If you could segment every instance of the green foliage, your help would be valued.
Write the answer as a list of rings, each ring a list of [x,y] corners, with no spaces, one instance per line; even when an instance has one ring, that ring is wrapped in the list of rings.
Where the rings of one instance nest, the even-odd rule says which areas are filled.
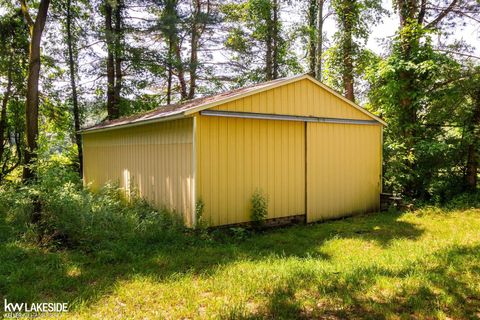
[[[227,3],[221,6],[220,10],[224,16],[227,23],[233,26],[228,28],[228,34],[225,44],[226,48],[230,50],[233,55],[233,60],[234,70],[237,75],[236,83],[240,86],[250,83],[256,83],[269,79],[269,75],[267,75],[267,62],[269,54],[267,47],[270,45],[272,50],[270,53],[271,60],[277,60],[279,69],[278,77],[282,77],[292,73],[298,73],[302,72],[302,68],[294,52],[293,43],[295,39],[294,35],[289,34],[280,21],[273,21],[274,11],[280,9],[274,5],[273,0],[246,0],[236,3]],[[276,48],[277,55],[274,54],[273,47]],[[278,29],[278,33],[273,31]],[[248,65],[248,70],[244,67]],[[277,5],[282,3],[280,0]]]
[[[377,0],[362,0],[358,1],[342,0],[332,0],[331,4],[336,16],[337,31],[334,35],[334,42],[325,52],[325,65],[323,69],[323,76],[327,84],[340,92],[344,92],[343,81],[343,75],[351,72],[355,80],[355,91],[361,93],[361,82],[365,72],[366,65],[370,64],[376,59],[376,55],[371,51],[365,48],[373,26],[379,22],[382,16],[386,14],[386,10],[382,6],[382,2]],[[352,71],[345,63],[350,60]]]
[[[249,234],[248,230],[242,227],[230,227],[229,230],[231,234],[233,239],[241,241],[247,239],[250,234]]]
[[[466,111],[469,107],[469,103],[465,98],[465,83],[461,80],[465,71],[459,62],[435,50],[432,44],[433,32],[415,23],[410,23],[400,30],[393,41],[391,55],[384,59],[375,61],[367,70],[367,76],[371,89],[369,96],[370,101],[369,108],[384,118],[388,123],[384,136],[384,175],[386,188],[414,198],[430,199],[436,202],[442,202],[461,192],[466,152],[465,135],[465,124],[468,118]]]
[[[127,242],[155,242],[168,239],[177,238],[182,234],[183,224],[180,218],[175,214],[163,209],[155,209],[132,192],[127,198],[124,191],[113,185],[107,185],[97,192],[93,193],[83,187],[73,168],[57,162],[51,162],[38,168],[39,176],[37,183],[26,186],[20,186],[12,184],[0,188],[0,211],[14,220],[20,221],[24,232],[33,230],[37,236],[31,236],[32,239],[39,239],[46,246],[77,248],[87,252],[102,250]],[[32,196],[37,196],[41,204],[42,216],[40,224],[36,226],[29,226],[30,216],[33,210],[31,200]]]
[[[477,192],[471,193],[466,193],[458,194],[446,203],[444,205],[447,209],[452,210],[466,210],[471,209],[480,208],[480,193],[478,190]]]
[[[207,221],[203,215],[204,213],[205,205],[204,201],[201,198],[196,201],[195,206],[195,217],[196,219],[195,224],[195,228],[199,230],[206,231],[209,225],[208,221]]]
[[[13,11],[0,14],[0,119],[0,182],[20,165],[22,160],[22,153],[24,146],[23,136],[25,131],[25,116],[24,106],[25,100],[23,94],[25,90],[28,59],[28,29],[25,24],[22,16],[20,12],[11,10]]]
[[[251,211],[250,216],[251,220],[254,224],[255,225],[261,225],[268,216],[268,200],[267,198],[262,191],[257,189],[253,194],[251,198]]]
[[[195,214],[197,221],[198,222],[202,220],[204,211],[205,205],[204,201],[202,199],[198,199],[195,204]]]

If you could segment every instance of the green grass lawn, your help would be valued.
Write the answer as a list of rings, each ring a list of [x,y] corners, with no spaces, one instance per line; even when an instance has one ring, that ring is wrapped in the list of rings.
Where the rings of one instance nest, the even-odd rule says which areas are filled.
[[[186,244],[142,245],[129,244],[129,250],[113,247],[102,252],[86,253],[70,250],[60,251],[47,251],[14,240],[13,230],[5,218],[0,217],[0,298],[19,302],[42,301],[69,302],[71,311],[65,318],[90,319],[164,319],[220,318],[241,319],[294,319],[298,318],[329,319],[359,318],[376,319],[446,318],[461,319],[480,318],[480,209],[446,212],[435,207],[407,213],[382,213],[317,224],[293,226],[248,236],[243,240],[217,236],[211,241],[192,240]]]

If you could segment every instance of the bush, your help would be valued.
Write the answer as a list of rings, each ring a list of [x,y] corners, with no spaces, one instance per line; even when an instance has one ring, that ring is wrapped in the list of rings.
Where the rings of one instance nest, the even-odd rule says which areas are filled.
[[[123,192],[115,185],[104,186],[99,192],[93,193],[83,187],[77,173],[73,172],[68,166],[52,163],[39,169],[38,180],[27,186],[11,184],[0,188],[0,214],[4,214],[27,238],[32,239],[32,229],[37,235],[36,240],[47,246],[77,248],[87,252],[96,251],[100,254],[111,249],[141,242],[157,242],[173,237],[178,240],[183,234],[183,223],[178,215],[167,210],[154,208],[135,194],[130,194],[128,202]],[[31,216],[33,211],[32,198],[37,198],[41,205],[42,214],[40,223],[36,225],[30,225]]]
[[[461,209],[480,208],[480,191],[476,191],[478,192],[470,193],[465,193],[458,195],[451,200],[446,206],[449,209]]]
[[[261,225],[268,215],[268,200],[265,195],[261,191],[257,189],[253,194],[251,200],[251,219],[254,225]]]
[[[208,223],[205,219],[203,215],[205,206],[205,204],[202,199],[198,199],[195,204],[195,220],[196,218],[195,224],[195,228],[198,229],[204,229],[208,228]]]

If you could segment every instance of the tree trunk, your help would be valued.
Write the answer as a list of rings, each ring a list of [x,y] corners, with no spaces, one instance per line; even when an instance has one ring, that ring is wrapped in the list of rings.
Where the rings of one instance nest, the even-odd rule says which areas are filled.
[[[168,67],[167,84],[167,105],[169,105],[171,104],[171,100],[172,82],[172,68],[170,64]]]
[[[468,191],[476,191],[477,187],[477,179],[479,162],[479,158],[478,149],[480,142],[479,135],[480,137],[480,89],[477,89],[473,97],[474,109],[472,117],[471,122],[468,128],[469,134],[471,136],[471,140],[468,146],[467,153],[466,175],[465,178],[465,186]]]
[[[343,28],[344,32],[342,44],[343,64],[343,81],[345,96],[348,100],[354,101],[354,87],[353,52],[353,22],[350,17],[349,12],[353,12],[354,8],[353,8],[355,0],[345,0],[347,3],[347,11],[345,17],[342,22],[344,24]]]
[[[315,73],[314,71],[315,76],[318,81],[322,81],[322,67],[323,45],[323,25],[324,21],[323,14],[323,9],[325,0],[318,0],[317,5],[317,15],[316,20],[317,24],[316,33],[317,31],[316,38],[316,47],[315,54],[316,52],[315,65]]]
[[[400,20],[400,28],[401,28],[405,27],[408,23],[412,22],[418,10],[417,1],[418,0],[398,0],[396,4],[397,4],[398,11]],[[422,20],[423,22],[423,18],[422,16]]]
[[[273,62],[272,75],[272,79],[277,79],[279,76],[279,24],[278,15],[279,7],[278,0],[273,0],[273,17],[272,40],[273,40],[272,47],[272,56]]]
[[[8,102],[10,97],[12,84],[12,76],[11,67],[9,66],[7,77],[7,85],[3,96],[1,109],[0,114],[0,161],[3,161],[3,157],[5,149],[7,139],[5,136],[7,129],[7,110]],[[3,169],[0,173],[0,182],[2,181],[4,174]]]
[[[273,78],[273,62],[272,58],[273,46],[273,26],[272,17],[270,13],[268,14],[266,25],[267,29],[265,42],[266,46],[265,57],[265,76],[266,80],[272,80]]]
[[[266,45],[265,60],[266,58],[265,64],[266,62],[265,69],[265,77],[267,81],[273,79],[272,70],[273,70],[272,61],[272,39],[271,34],[272,33],[268,32],[266,41]]]
[[[197,70],[198,58],[198,44],[196,31],[192,31],[191,47],[190,64],[190,82],[188,95],[187,99],[193,99],[195,95],[196,87]]]
[[[168,51],[167,66],[168,70],[167,79],[167,105],[171,105],[172,86],[173,70],[172,72],[173,65],[172,67],[173,53],[173,36],[171,33],[168,38],[169,39],[168,46],[169,46]]]
[[[405,145],[407,153],[414,153],[417,138],[417,130],[416,128],[418,111],[416,105],[414,94],[416,90],[415,82],[417,77],[413,71],[404,69],[399,71],[399,83],[401,87],[399,91],[399,98],[398,103],[400,108],[399,121],[401,129],[399,137]],[[398,3],[398,9],[400,17],[400,30],[412,22],[415,17],[417,9],[416,4],[416,0],[400,0]],[[403,61],[412,61],[412,48],[417,47],[419,43],[419,39],[410,32],[405,33],[401,33],[400,40],[400,53]],[[405,193],[417,198],[423,191],[419,179],[411,178],[406,181],[404,187]],[[417,161],[415,157],[406,157],[404,163],[409,172],[415,172],[417,168]]]
[[[473,144],[469,144],[467,151],[467,161],[466,168],[465,183],[465,187],[467,191],[475,191],[477,187],[478,162],[478,155],[477,146]]]
[[[81,134],[78,133],[81,127],[80,116],[76,83],[76,74],[74,56],[74,42],[72,32],[72,20],[73,20],[71,4],[71,0],[67,0],[67,22],[66,20],[67,34],[68,58],[69,62],[70,82],[72,93],[72,99],[74,122],[75,138],[75,142],[77,146],[78,156],[78,164],[79,162],[78,171],[81,176],[83,172],[83,151],[82,147]]]
[[[185,72],[182,58],[181,54],[181,50],[178,37],[179,36],[175,35],[174,38],[173,46],[176,59],[176,63],[177,77],[179,81],[180,87],[180,91],[181,99],[183,100],[187,99],[188,96],[187,91],[187,87],[185,79]]]
[[[317,57],[316,50],[317,46],[316,42],[317,24],[316,20],[317,18],[317,0],[310,0],[308,12],[308,58],[309,64],[308,73],[315,77],[316,77],[316,61]]]
[[[114,52],[115,68],[115,72],[114,100],[115,102],[117,111],[120,116],[120,112],[121,93],[123,81],[122,65],[123,57],[123,26],[122,13],[124,4],[123,4],[122,0],[118,0],[115,9],[115,15],[114,44],[115,48]]]
[[[115,119],[119,117],[119,112],[117,104],[115,100],[115,73],[114,56],[115,46],[113,38],[114,34],[113,33],[112,21],[113,9],[109,1],[106,0],[104,4],[105,16],[105,35],[107,51],[107,106],[107,112],[109,120]]]
[[[27,81],[26,104],[26,124],[27,146],[25,152],[25,164],[23,172],[23,180],[28,181],[35,178],[34,166],[36,162],[37,154],[38,124],[39,104],[39,95],[38,88],[41,62],[40,59],[40,47],[42,36],[46,21],[50,0],[41,0],[38,9],[37,16],[34,23],[30,16],[25,2],[22,0],[22,11],[29,24],[30,32],[29,63]]]
[[[192,99],[195,95],[196,87],[197,69],[198,59],[198,44],[200,35],[199,28],[199,23],[198,19],[201,12],[201,0],[194,0],[193,3],[194,7],[194,11],[192,19],[191,32],[191,44],[190,42],[191,49],[189,70],[190,78],[190,82],[188,95],[188,99]]]

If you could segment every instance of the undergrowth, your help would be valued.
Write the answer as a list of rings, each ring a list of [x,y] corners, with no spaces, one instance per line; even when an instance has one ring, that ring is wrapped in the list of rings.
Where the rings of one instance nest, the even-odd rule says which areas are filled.
[[[103,250],[114,247],[118,252],[118,246],[128,246],[143,243],[168,242],[177,243],[183,239],[185,230],[182,222],[178,215],[166,209],[158,209],[151,206],[134,192],[127,195],[114,184],[105,186],[97,192],[92,192],[83,186],[77,174],[67,167],[59,165],[49,165],[38,170],[39,174],[35,182],[27,185],[9,184],[0,187],[0,215],[4,216],[18,236],[28,242],[34,242],[48,248],[72,248],[89,252]],[[31,223],[33,211],[33,198],[40,202],[41,218],[39,223],[35,224]]]

